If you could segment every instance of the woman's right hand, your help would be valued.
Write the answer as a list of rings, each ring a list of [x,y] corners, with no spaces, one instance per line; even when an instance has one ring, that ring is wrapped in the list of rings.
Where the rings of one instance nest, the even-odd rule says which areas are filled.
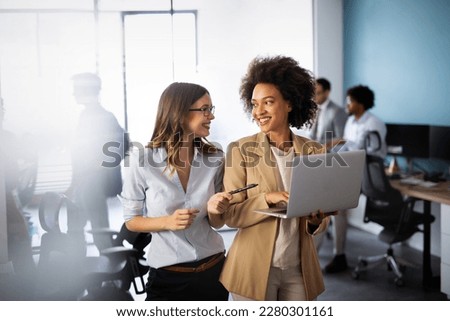
[[[226,192],[221,192],[213,195],[208,201],[207,206],[207,210],[209,214],[223,214],[228,208],[233,197],[232,195]]]
[[[282,192],[270,192],[265,194],[265,199],[269,206],[273,206],[279,204],[283,202],[287,204],[287,203],[289,199],[289,193],[285,191],[280,191]]]
[[[166,229],[169,230],[173,231],[178,230],[183,230],[189,228],[193,222],[199,210],[194,208],[190,208],[192,209],[177,209],[174,213],[164,218],[166,218]]]

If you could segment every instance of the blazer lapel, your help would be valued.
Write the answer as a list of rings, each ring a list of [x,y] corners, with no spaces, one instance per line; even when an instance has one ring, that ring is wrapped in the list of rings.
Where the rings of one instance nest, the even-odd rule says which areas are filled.
[[[278,183],[280,179],[280,174],[276,164],[276,161],[271,151],[269,142],[265,134],[261,132],[256,135],[256,145],[247,149],[247,152],[256,154],[259,158],[256,167],[268,187],[274,190],[281,188]],[[291,137],[293,138],[293,143],[295,156],[315,154],[319,150],[323,148],[320,144],[314,141],[308,141],[304,138],[291,133]]]
[[[304,137],[298,136],[293,133],[292,132],[291,137],[293,137],[293,144],[294,148],[295,156],[316,154],[314,153],[316,153],[324,148],[322,145],[315,141],[305,139]]]

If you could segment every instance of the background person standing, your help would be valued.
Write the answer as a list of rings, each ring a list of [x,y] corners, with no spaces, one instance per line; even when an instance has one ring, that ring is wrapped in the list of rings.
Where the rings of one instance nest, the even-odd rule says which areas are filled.
[[[318,141],[323,144],[330,143],[333,139],[343,137],[344,129],[347,118],[347,114],[343,108],[332,101],[329,97],[331,90],[331,84],[326,78],[317,78],[315,86],[315,95],[314,99],[318,106],[318,111],[316,115],[316,119],[311,129],[311,139]]]
[[[67,194],[73,198],[85,216],[90,221],[92,229],[109,227],[109,218],[107,202],[108,197],[114,197],[122,191],[122,183],[120,162],[123,158],[126,149],[124,141],[125,131],[119,124],[115,116],[101,105],[99,97],[101,86],[101,79],[93,73],[81,73],[73,76],[73,93],[77,103],[84,106],[79,118],[72,145],[72,181]],[[110,241],[108,236],[94,234],[94,242],[99,250],[110,246]],[[112,153],[119,156],[111,158]],[[108,148],[107,154],[104,149]]]
[[[337,151],[366,149],[367,154],[375,155],[384,158],[387,150],[385,139],[387,131],[385,123],[368,110],[374,107],[375,99],[374,93],[368,86],[359,85],[347,89],[347,109],[349,116],[344,129],[343,140],[337,139],[338,146],[334,147]],[[344,271],[348,268],[345,252],[345,248],[348,225],[347,211],[343,210],[340,214],[333,217],[333,224],[334,258],[326,265],[324,269],[326,273],[334,273]],[[381,146],[377,144],[366,148],[365,139],[368,133],[373,131],[378,132],[381,140]]]

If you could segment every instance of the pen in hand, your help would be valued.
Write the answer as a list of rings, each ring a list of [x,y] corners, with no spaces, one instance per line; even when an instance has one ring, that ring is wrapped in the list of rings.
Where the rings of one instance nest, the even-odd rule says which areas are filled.
[[[244,187],[233,190],[228,193],[230,194],[234,194],[245,191],[251,188],[253,188],[259,185],[257,184],[250,184]]]

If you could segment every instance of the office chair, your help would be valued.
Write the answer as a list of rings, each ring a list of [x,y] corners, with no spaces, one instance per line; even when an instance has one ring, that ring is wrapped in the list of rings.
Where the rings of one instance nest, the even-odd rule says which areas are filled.
[[[145,249],[151,241],[152,237],[151,233],[147,233],[133,232],[129,230],[124,223],[121,227],[120,231],[116,231],[108,228],[94,229],[87,231],[92,234],[105,235],[109,235],[111,246],[105,249],[99,249],[100,254],[107,254],[113,252],[118,248],[125,247],[130,247],[135,250],[134,255],[128,256],[127,266],[125,267],[126,273],[124,273],[124,278],[120,281],[119,286],[123,289],[129,289],[132,284],[136,294],[142,294],[146,292],[145,287],[145,281],[144,277],[148,272],[150,268],[147,263],[145,257]]]
[[[130,248],[116,248],[97,256],[86,256],[87,246],[85,241],[84,228],[86,220],[79,212],[77,206],[63,194],[51,192],[47,192],[42,198],[39,208],[39,220],[44,233],[41,238],[41,243],[39,249],[39,258],[37,266],[37,284],[35,290],[36,300],[133,300],[132,295],[128,291],[116,286],[111,286],[112,281],[128,278],[128,272],[127,268],[128,258],[135,255],[137,250]]]
[[[404,260],[395,256],[392,245],[398,243],[408,240],[415,233],[421,231],[418,226],[424,224],[424,216],[420,213],[413,211],[415,199],[410,198],[404,199],[400,192],[391,186],[385,172],[383,159],[377,156],[367,155],[362,185],[362,192],[367,198],[367,200],[364,217],[364,222],[374,222],[384,227],[378,236],[378,240],[388,244],[388,248],[386,254],[369,257],[359,257],[357,265],[352,274],[354,279],[358,279],[361,272],[366,271],[383,263],[387,263],[388,269],[393,271],[396,276],[394,281],[397,286],[404,286],[403,274],[402,272],[403,268],[411,264]]]

